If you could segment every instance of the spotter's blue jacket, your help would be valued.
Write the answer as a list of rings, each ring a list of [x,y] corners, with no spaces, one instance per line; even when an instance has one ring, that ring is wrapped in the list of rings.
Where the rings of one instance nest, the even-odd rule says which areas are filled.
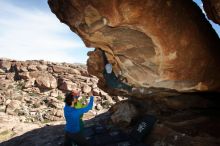
[[[66,121],[65,131],[72,133],[76,133],[80,132],[80,117],[82,114],[87,112],[92,109],[94,97],[92,96],[91,95],[89,103],[86,107],[78,109],[75,108],[67,105],[65,105],[64,110],[64,114]]]

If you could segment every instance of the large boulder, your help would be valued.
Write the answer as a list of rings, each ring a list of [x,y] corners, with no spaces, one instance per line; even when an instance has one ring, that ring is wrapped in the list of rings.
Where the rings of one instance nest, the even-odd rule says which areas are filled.
[[[36,82],[38,86],[38,87],[48,89],[55,89],[57,86],[57,81],[55,77],[54,77],[50,74],[44,74],[36,78]]]
[[[39,88],[44,89],[53,89],[57,87],[57,81],[55,77],[51,74],[47,72],[43,71],[32,71],[34,72],[29,72],[29,79],[34,78],[36,79],[36,83]]]
[[[36,66],[38,70],[42,71],[46,71],[48,67],[47,65],[38,65]]]
[[[53,66],[52,67],[54,72],[57,73],[63,73],[76,74],[80,75],[81,74],[79,70],[72,68],[64,66],[55,65]]]
[[[66,72],[66,67],[62,66],[53,65],[52,67],[54,72],[57,73],[62,73]]]
[[[220,69],[219,62],[220,48],[219,50],[220,43],[219,38],[207,20],[199,7],[192,1],[186,1],[182,0],[178,1],[150,0],[135,1],[133,0],[121,1],[117,0],[113,1],[89,0],[48,0],[51,9],[61,21],[65,23],[83,39],[87,47],[99,48],[105,51],[108,60],[113,65],[113,69],[116,75],[125,77],[127,80],[127,84],[139,87],[145,87],[173,89],[183,92],[194,91],[220,91]],[[102,74],[104,65],[102,52],[97,50],[89,54],[88,67],[88,71],[100,78],[100,83],[105,84]]]
[[[77,84],[72,82],[72,81],[65,79],[60,79],[58,80],[59,84],[58,88],[61,90],[67,91],[71,91],[77,88]]]
[[[138,117],[138,111],[134,105],[126,101],[124,102],[122,102],[118,103],[111,108],[112,116],[111,114],[111,119],[113,122],[114,123],[118,125],[124,126],[128,126],[131,122],[133,120]]]
[[[220,25],[220,1],[218,0],[202,0],[204,9],[209,19],[210,19],[214,22]]]
[[[110,110],[112,114],[111,118],[113,122],[121,126],[128,125],[140,115],[151,114],[158,116],[159,130],[162,133],[156,133],[154,137],[148,140],[146,144],[153,145],[188,145],[192,146],[203,145],[219,145],[219,133],[215,132],[219,130],[219,111],[219,94],[215,99],[214,95],[205,96],[205,91],[209,91],[207,94],[213,91],[220,92],[220,68],[219,64],[220,60],[220,43],[219,38],[214,30],[197,4],[191,0],[111,0],[107,1],[101,0],[48,0],[51,9],[61,21],[69,26],[71,30],[77,33],[88,47],[97,48],[93,51],[88,53],[89,58],[87,62],[89,73],[99,78],[99,86],[110,94],[119,95],[126,95],[133,102],[126,102],[118,103]],[[104,59],[104,53],[107,58],[108,62],[112,64],[113,70],[117,77],[122,77],[125,83],[135,87],[132,93],[127,93],[118,89],[113,90],[107,85],[103,73],[105,64]],[[204,142],[205,138],[211,139],[209,142]],[[195,96],[198,92],[202,92],[199,97]],[[101,89],[99,95],[104,97]],[[101,109],[97,104],[96,109]],[[178,135],[184,135],[182,138]],[[102,104],[104,107],[105,100]],[[171,131],[163,129],[171,129]],[[86,84],[90,82],[85,81]]]
[[[30,75],[28,71],[23,72],[19,73],[19,77],[22,79],[27,80],[31,78]],[[21,69],[22,69],[22,68],[21,67]]]
[[[13,115],[17,114],[15,111],[15,110],[20,108],[21,104],[21,101],[17,100],[13,100],[9,101],[9,102],[6,107],[6,113]]]

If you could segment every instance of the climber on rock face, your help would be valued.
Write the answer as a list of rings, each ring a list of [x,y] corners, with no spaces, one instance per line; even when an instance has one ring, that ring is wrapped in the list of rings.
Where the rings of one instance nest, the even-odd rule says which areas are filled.
[[[123,83],[115,74],[113,71],[112,64],[109,63],[106,56],[104,51],[102,51],[103,53],[103,60],[105,65],[104,68],[103,75],[106,81],[107,85],[111,88],[119,89],[120,91],[120,89],[130,92],[132,91],[132,87],[127,84]]]
[[[82,115],[92,109],[93,103],[94,98],[91,93],[89,94],[90,98],[89,104],[85,107],[81,108],[78,109],[73,106],[77,103],[79,95],[80,95],[78,91],[74,91],[71,93],[67,93],[65,96],[65,101],[64,99],[65,104],[64,111],[64,115],[66,120],[65,133],[65,137],[64,146],[72,146],[72,144],[76,144],[79,146],[89,146],[89,144],[83,135],[82,136],[80,125],[80,119]]]
[[[104,76],[108,86],[111,88],[115,88],[125,90],[129,92],[131,92],[132,88],[132,87],[124,83],[118,79],[112,70],[112,65],[108,63],[105,65],[105,69],[103,73]]]
[[[119,76],[117,77],[113,71],[112,64],[109,63],[106,56],[105,52],[103,50],[103,58],[105,66],[104,67],[103,75],[105,79],[107,85],[111,88],[117,89],[121,90],[126,91],[133,94],[148,94],[146,95],[152,94],[152,91],[141,87],[134,87],[127,84],[122,81],[127,80],[125,77],[121,76]]]

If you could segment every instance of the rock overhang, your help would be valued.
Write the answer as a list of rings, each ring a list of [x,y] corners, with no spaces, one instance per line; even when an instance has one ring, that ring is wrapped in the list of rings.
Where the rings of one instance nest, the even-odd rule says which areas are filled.
[[[137,87],[142,87],[159,89],[162,88],[180,91],[181,92],[204,91],[219,91],[220,68],[218,65],[220,52],[219,47],[219,38],[212,28],[199,8],[193,1],[174,1],[170,0],[166,1],[159,0],[153,1],[148,0],[138,1],[131,0],[127,1],[121,1],[115,0],[107,1],[95,0],[97,1],[87,0],[83,1],[77,0],[69,0],[65,1],[57,0],[49,0],[48,2],[52,10],[62,22],[66,23],[69,27],[83,39],[87,47],[93,47],[97,49],[93,52],[89,53],[90,57],[87,64],[90,73],[97,76],[100,80],[100,86],[106,87],[102,73],[104,67],[103,56],[99,49],[105,51],[108,60],[113,66],[114,73],[118,76],[124,76],[127,80],[127,84]]]

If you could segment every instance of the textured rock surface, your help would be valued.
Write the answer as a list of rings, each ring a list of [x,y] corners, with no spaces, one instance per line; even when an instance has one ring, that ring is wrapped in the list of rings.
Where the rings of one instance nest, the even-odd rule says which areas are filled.
[[[123,126],[128,126],[131,122],[134,119],[138,116],[138,112],[135,106],[134,105],[129,103],[130,102],[124,101],[126,102],[121,102],[118,104],[114,105],[111,109],[112,113],[111,118],[112,122],[118,125]]]
[[[9,71],[11,67],[11,62],[6,61],[4,60],[0,60],[0,69],[4,70],[5,71]]]
[[[151,134],[145,139],[145,143],[149,145],[158,146],[204,146],[208,145],[213,146],[218,146],[220,143],[218,129],[220,128],[219,124],[220,118],[218,117],[220,113],[217,111],[203,107],[203,109],[196,107],[198,105],[202,103],[193,104],[195,106],[189,105],[186,101],[184,106],[180,106],[180,104],[176,103],[178,107],[172,107],[163,103],[167,101],[173,102],[169,99],[167,99],[171,97],[167,97],[165,101],[161,101],[159,105],[158,102],[146,99],[144,100],[133,100],[120,102],[114,105],[110,110],[112,114],[113,122],[123,122],[127,124],[130,122],[130,126],[138,116],[130,115],[132,110],[127,107],[134,107],[137,113],[143,115],[148,114],[155,115],[158,119],[157,123],[154,127]],[[185,98],[184,101],[192,99],[194,97],[180,96],[179,95],[178,99]],[[130,117],[131,119],[126,120],[127,117]],[[124,128],[128,131],[128,126]],[[216,104],[219,105],[219,99]],[[174,105],[174,103],[169,103]]]
[[[102,72],[104,67],[103,54],[100,50],[104,50],[107,56],[108,60],[113,66],[113,70],[117,76],[123,76],[127,79],[126,83],[140,88],[142,92],[135,91],[130,103],[135,105],[132,106],[122,102],[112,107],[112,121],[118,124],[123,123],[130,124],[135,118],[137,114],[143,115],[148,114],[152,114],[158,116],[158,122],[150,137],[146,141],[147,144],[157,146],[176,146],[187,145],[194,146],[219,145],[219,133],[214,131],[219,131],[219,95],[208,94],[206,97],[202,94],[176,93],[172,88],[181,92],[202,91],[220,91],[220,68],[219,64],[220,60],[220,43],[219,38],[206,19],[201,10],[193,1],[179,0],[143,0],[139,1],[135,0],[111,0],[107,1],[101,0],[48,0],[51,9],[61,21],[69,26],[71,30],[78,34],[83,40],[87,47],[95,47],[95,51],[88,53],[89,59],[87,63],[89,73],[95,75],[100,79],[98,85],[110,93],[118,95],[122,95],[119,91],[110,89],[106,85]],[[103,108],[98,104],[95,108],[100,109]],[[103,103],[109,102],[108,97]],[[142,98],[141,100],[134,97]],[[106,96],[102,95],[102,99]]]
[[[54,77],[50,74],[41,74],[41,76],[38,76],[36,79],[36,84],[41,88],[53,89],[57,87],[57,81],[55,77]]]
[[[204,91],[220,91],[220,66],[218,65],[220,60],[219,38],[214,31],[197,5],[192,1],[178,0],[180,1],[168,0],[144,0],[140,1],[130,0],[125,1],[113,0],[109,1],[95,0],[48,0],[49,4],[52,10],[62,22],[66,23],[70,28],[80,36],[88,47],[100,48],[106,52],[108,60],[113,64],[113,68],[116,75],[121,75],[127,78],[128,84],[140,87],[147,87],[175,89],[181,91],[189,91],[193,90]],[[102,74],[103,66],[102,55],[98,50],[89,54],[88,68],[89,72],[99,77],[104,84]]]
[[[203,6],[206,13],[209,19],[210,19],[214,22],[218,24],[220,24],[220,1],[218,0],[202,0],[203,2]]]

